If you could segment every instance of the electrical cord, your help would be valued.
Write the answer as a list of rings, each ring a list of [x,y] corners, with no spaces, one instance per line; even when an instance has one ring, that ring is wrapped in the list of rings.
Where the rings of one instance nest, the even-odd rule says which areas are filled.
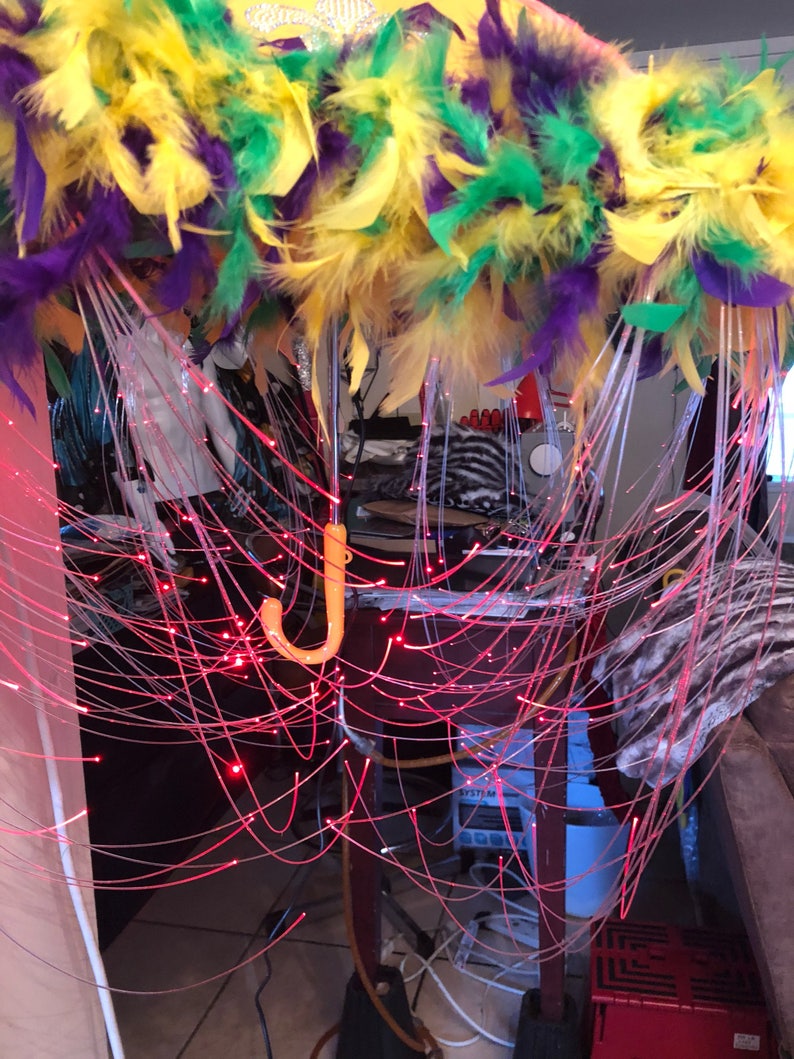
[[[446,951],[450,939],[445,939],[430,957],[426,959],[413,952],[407,954],[403,959],[400,965],[401,973],[410,959],[416,959],[421,965],[416,972],[405,979],[406,983],[426,972],[433,980],[441,993],[455,1012],[478,1035],[472,1040],[462,1041],[438,1041],[448,1047],[463,1047],[475,1042],[481,1037],[504,1048],[514,1048],[515,1042],[499,1037],[476,1022],[461,1006],[455,999],[444,984],[441,978],[432,966],[433,961]]]
[[[272,975],[272,966],[266,951],[264,958],[266,965],[266,973],[265,977],[260,984],[254,996],[254,1001],[256,1008],[267,1056],[267,1059],[273,1059],[273,1054],[266,1020],[261,1003],[261,996],[265,988],[271,979]]]
[[[479,869],[484,866],[491,867],[490,865],[479,864],[475,862],[469,869],[469,877],[478,889],[491,896],[502,905],[513,908],[522,915],[537,921],[539,917],[538,909],[528,908],[524,905],[505,896],[500,890],[498,894],[491,889],[494,880],[484,881],[478,877],[480,873]],[[524,891],[527,887],[526,879],[510,868],[502,866],[501,871],[501,878],[506,877],[514,881]]]
[[[308,1059],[318,1059],[323,1047],[335,1036],[339,1033],[340,1027],[340,1023],[336,1023],[326,1031],[322,1035],[313,1048]]]
[[[267,1059],[274,1059],[266,1018],[261,1002],[261,996],[272,977],[272,965],[268,953],[264,952],[265,966],[265,976],[259,985],[254,996],[254,1001],[266,1051]],[[267,940],[268,944],[278,937],[281,927],[292,913],[303,890],[307,876],[304,874],[291,903],[284,911],[268,935]]]

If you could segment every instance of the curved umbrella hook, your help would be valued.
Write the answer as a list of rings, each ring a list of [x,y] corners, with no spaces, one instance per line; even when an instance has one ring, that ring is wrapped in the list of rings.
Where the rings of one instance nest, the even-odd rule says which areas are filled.
[[[314,649],[303,649],[292,644],[285,636],[282,625],[282,605],[279,599],[268,597],[263,601],[259,614],[265,635],[270,645],[286,659],[309,665],[318,665],[335,656],[341,645],[344,633],[345,574],[344,568],[351,555],[346,548],[346,527],[342,524],[330,522],[325,525],[323,533],[323,569],[324,591],[327,619],[327,634],[325,643]]]

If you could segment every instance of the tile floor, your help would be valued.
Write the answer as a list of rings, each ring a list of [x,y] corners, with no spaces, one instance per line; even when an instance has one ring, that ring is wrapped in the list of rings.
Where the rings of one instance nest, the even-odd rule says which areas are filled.
[[[310,869],[301,864],[316,851],[285,834],[277,856],[265,855],[255,839],[243,831],[203,859],[201,870],[237,863],[193,882],[161,888],[106,950],[105,961],[110,983],[116,990],[116,1011],[127,1059],[255,1059],[268,1055],[255,1001],[258,994],[274,1059],[309,1059],[319,1038],[339,1020],[353,963],[346,944],[339,883],[340,862],[333,854],[317,859]],[[425,973],[398,930],[384,920],[384,962],[403,967],[408,1002],[439,1042],[472,1042],[460,1047],[444,1046],[445,1055],[469,1059],[510,1059],[523,990],[536,986],[536,967],[525,965],[524,977],[502,977],[512,993],[488,983],[498,972],[476,949],[466,966],[486,979],[485,983],[463,975],[454,967],[455,944],[432,963],[437,979]],[[635,917],[686,923],[694,913],[671,839],[654,860],[653,885],[640,890],[635,906]],[[438,900],[397,875],[393,880],[394,895],[413,919],[438,942],[454,928]],[[496,911],[490,897],[468,895],[457,857],[434,869],[449,878],[446,893],[460,922],[467,922],[476,911]],[[300,924],[270,950],[268,964],[260,952],[282,913],[293,901],[307,914]],[[587,992],[587,939],[568,960],[568,989],[581,1004]],[[264,775],[255,787],[258,797],[267,803],[277,786]],[[482,1026],[491,1039],[475,1033],[444,995],[444,990],[476,1026]],[[337,1052],[334,1038],[316,1053],[316,1059],[331,1059]],[[489,932],[488,937],[498,949],[501,936]],[[237,806],[243,814],[251,807],[242,799]]]

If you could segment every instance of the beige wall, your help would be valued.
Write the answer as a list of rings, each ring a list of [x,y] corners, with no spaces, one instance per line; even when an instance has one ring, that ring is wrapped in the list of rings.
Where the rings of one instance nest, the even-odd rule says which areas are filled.
[[[91,1059],[107,1055],[106,1037],[96,989],[76,981],[72,975],[91,981],[93,977],[67,885],[57,840],[29,833],[55,824],[49,772],[39,755],[50,731],[56,756],[80,757],[77,715],[69,707],[75,696],[65,610],[64,579],[58,568],[57,529],[53,499],[53,476],[47,412],[41,377],[26,377],[24,386],[37,399],[37,419],[13,404],[6,386],[0,385],[0,709],[0,785],[2,832],[0,843],[0,1055],[25,1059]],[[62,790],[66,819],[86,806],[81,762],[73,761],[55,765]],[[66,827],[80,883],[91,883],[86,818]],[[93,924],[93,901],[90,887],[80,888]]]

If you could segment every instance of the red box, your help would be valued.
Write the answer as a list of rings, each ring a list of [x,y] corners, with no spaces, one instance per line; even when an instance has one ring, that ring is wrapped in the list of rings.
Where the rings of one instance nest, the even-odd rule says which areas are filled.
[[[709,930],[608,920],[591,940],[591,1059],[775,1059],[777,1052],[763,997],[759,977],[746,937]]]

